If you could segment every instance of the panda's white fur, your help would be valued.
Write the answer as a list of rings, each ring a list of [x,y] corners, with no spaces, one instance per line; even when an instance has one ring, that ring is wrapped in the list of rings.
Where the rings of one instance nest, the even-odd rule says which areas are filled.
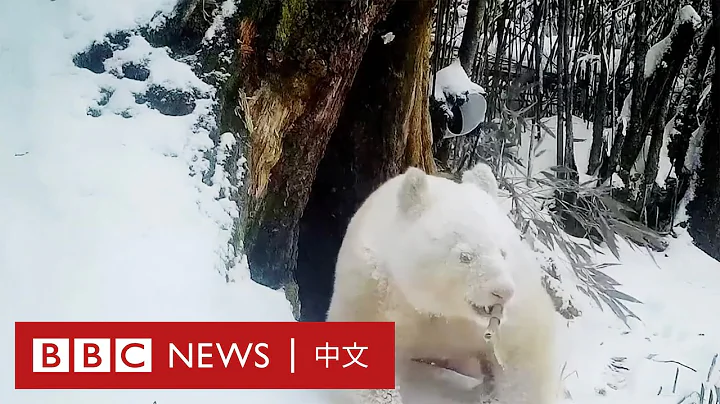
[[[503,403],[551,404],[554,400],[558,369],[554,361],[554,307],[540,280],[541,270],[510,220],[496,202],[497,184],[490,168],[481,163],[463,174],[462,184],[427,174],[414,167],[388,181],[371,194],[351,219],[337,259],[333,293],[327,317],[327,321],[391,321],[396,323],[396,362],[405,365],[414,358],[444,358],[467,364],[469,359],[491,355],[491,349],[483,337],[490,317],[478,313],[477,308],[500,303],[504,305],[504,314],[494,349],[505,368],[495,374],[496,396]],[[387,403],[399,404],[401,400],[397,392],[381,391],[354,392],[353,402],[364,404]]]

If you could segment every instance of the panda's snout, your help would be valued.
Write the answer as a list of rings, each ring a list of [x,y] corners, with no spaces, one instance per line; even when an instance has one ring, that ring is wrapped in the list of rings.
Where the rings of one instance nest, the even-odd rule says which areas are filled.
[[[515,291],[515,285],[509,277],[500,276],[494,279],[482,281],[473,288],[472,287],[467,299],[474,311],[478,314],[487,316],[491,307],[498,304],[504,306],[513,298]]]
[[[504,304],[511,300],[514,294],[514,285],[510,282],[501,282],[492,286],[490,290],[490,295],[494,301],[493,304]]]

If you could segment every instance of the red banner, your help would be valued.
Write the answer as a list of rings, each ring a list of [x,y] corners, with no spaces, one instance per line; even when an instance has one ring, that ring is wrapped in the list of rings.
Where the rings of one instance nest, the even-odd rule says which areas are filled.
[[[122,322],[17,322],[15,326],[15,389],[370,389],[395,388],[394,323],[290,322],[253,322],[243,323],[187,322],[132,323]]]

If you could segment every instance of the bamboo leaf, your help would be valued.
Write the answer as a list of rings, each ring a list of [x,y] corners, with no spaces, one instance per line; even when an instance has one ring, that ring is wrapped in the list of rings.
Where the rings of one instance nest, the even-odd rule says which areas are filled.
[[[642,302],[631,296],[617,290],[611,289],[613,290],[608,290],[606,291],[607,295],[613,298],[628,301],[633,303],[637,303],[642,304]]]
[[[590,290],[578,285],[577,288],[583,293],[592,299],[597,303],[598,308],[602,311],[604,311],[602,305],[600,301],[597,297],[595,293]]]
[[[607,305],[613,312],[616,316],[620,318],[625,324],[625,325],[629,327],[629,325],[627,321],[627,317],[623,311],[610,299],[606,296],[602,294],[598,295]]]

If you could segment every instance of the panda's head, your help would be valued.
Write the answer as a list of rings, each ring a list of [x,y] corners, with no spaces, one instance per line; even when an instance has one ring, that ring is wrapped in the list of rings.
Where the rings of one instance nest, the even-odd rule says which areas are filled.
[[[409,304],[420,312],[439,316],[472,318],[478,321],[486,321],[489,317],[490,307],[496,304],[504,305],[512,299],[515,289],[507,257],[508,238],[516,235],[514,227],[495,201],[496,183],[490,172],[491,183],[486,176],[480,182],[474,181],[478,176],[465,175],[461,184],[440,178],[429,176],[419,169],[410,168],[403,175],[398,198],[398,226],[400,233],[385,246],[388,256],[387,262],[391,274]]]

